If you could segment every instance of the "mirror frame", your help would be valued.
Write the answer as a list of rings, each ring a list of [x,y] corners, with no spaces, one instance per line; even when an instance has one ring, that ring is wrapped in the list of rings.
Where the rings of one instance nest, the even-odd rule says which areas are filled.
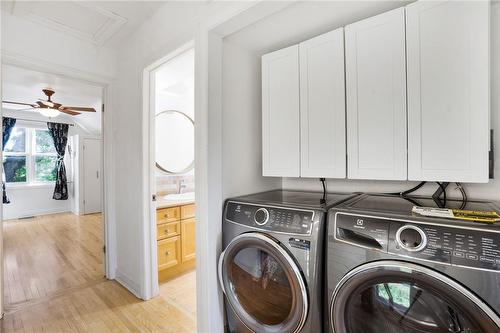
[[[184,169],[180,171],[170,171],[161,166],[156,160],[156,155],[155,158],[155,164],[157,168],[166,173],[173,175],[177,175],[186,173],[190,171],[194,168],[195,160],[194,156],[192,162]],[[155,115],[155,125],[156,123],[156,118],[161,115],[164,114],[171,113],[175,114],[179,114],[183,116],[190,121],[193,126],[193,130],[195,124],[193,119],[191,117],[184,113],[178,110],[164,110]],[[155,145],[157,144],[156,139],[156,133],[155,136]]]

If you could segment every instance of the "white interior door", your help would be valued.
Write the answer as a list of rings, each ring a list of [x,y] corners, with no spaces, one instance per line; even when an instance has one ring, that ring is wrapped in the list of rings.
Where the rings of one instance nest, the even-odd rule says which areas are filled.
[[[83,139],[83,164],[84,200],[83,204],[84,208],[83,210],[84,214],[88,214],[101,212],[101,190],[102,186],[101,175],[101,140],[97,139]]]

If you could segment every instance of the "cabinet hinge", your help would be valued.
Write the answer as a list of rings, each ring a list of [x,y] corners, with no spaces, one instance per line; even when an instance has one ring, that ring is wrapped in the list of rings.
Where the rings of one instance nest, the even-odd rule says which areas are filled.
[[[103,249],[103,253],[106,253],[106,247],[104,244]]]
[[[492,128],[490,131],[490,142],[489,161],[489,178],[492,179],[494,178],[494,169],[495,165],[494,156],[494,131]]]
[[[102,108],[101,112],[104,113],[105,109],[105,104],[102,104]]]

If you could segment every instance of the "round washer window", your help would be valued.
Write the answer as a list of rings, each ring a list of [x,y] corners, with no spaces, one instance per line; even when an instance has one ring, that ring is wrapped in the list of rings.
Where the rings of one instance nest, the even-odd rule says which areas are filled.
[[[418,265],[400,262],[379,262],[361,266],[346,276],[341,282],[334,293],[331,306],[331,320],[332,328],[335,333],[408,333],[412,332],[427,333],[456,333],[460,332],[475,333],[498,333],[500,328],[498,318],[493,311],[474,295],[460,285],[442,274]]]
[[[255,332],[296,332],[300,330],[307,316],[308,302],[307,290],[301,272],[293,259],[281,245],[269,237],[259,233],[248,233],[235,238],[228,246],[221,257],[221,280],[228,302],[243,324]]]

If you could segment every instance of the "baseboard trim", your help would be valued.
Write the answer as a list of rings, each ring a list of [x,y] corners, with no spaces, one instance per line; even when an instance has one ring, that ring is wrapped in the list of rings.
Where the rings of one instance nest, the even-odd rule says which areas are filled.
[[[51,210],[42,210],[26,211],[22,212],[25,214],[21,215],[12,216],[6,215],[8,216],[3,215],[3,221],[20,219],[28,217],[34,217],[53,214],[66,213],[72,213],[70,210],[66,209],[55,209]],[[5,210],[4,208],[4,212],[5,214]]]
[[[115,280],[128,290],[138,298],[142,299],[141,295],[140,294],[140,286],[136,283],[129,277],[118,269],[117,268],[115,275]]]

